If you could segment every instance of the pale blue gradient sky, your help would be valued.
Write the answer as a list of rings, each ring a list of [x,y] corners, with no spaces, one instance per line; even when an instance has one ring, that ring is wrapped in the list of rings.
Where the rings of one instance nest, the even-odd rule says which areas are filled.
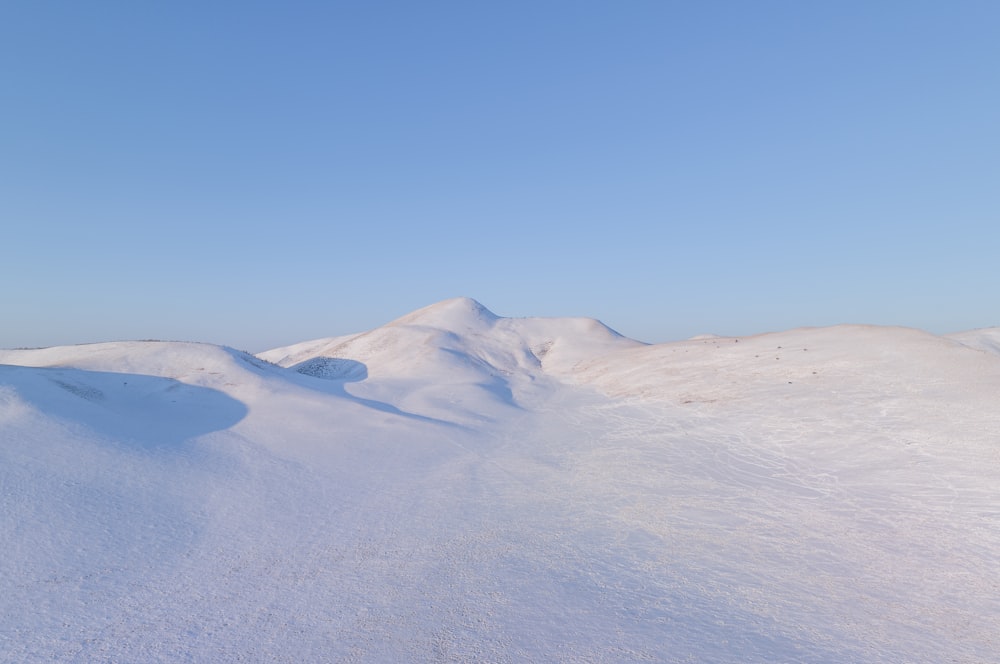
[[[1000,325],[1000,2],[667,2],[167,2],[40,2],[0,6],[0,321],[0,348],[146,337],[208,341],[256,350],[316,337],[363,331],[439,299],[472,296],[500,315],[588,315],[644,341],[665,341],[700,333],[737,334],[846,322],[907,325],[937,332]]]

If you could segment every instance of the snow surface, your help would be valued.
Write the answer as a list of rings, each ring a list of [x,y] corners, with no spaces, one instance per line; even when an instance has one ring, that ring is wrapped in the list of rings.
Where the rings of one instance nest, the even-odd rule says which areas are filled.
[[[0,662],[410,661],[667,662],[997,662],[1000,642],[1000,329],[938,337],[911,329],[857,326],[797,330],[737,339],[711,336],[652,346],[633,341],[590,319],[508,319],[464,298],[435,304],[364,334],[312,341],[254,356],[209,344],[139,342],[0,352],[0,523],[5,551],[0,560]]]

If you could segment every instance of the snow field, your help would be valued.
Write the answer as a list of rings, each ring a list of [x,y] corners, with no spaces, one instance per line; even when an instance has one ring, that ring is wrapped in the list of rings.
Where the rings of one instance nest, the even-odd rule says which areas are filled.
[[[0,353],[0,530],[7,548],[0,560],[0,661],[37,662],[147,661],[822,662],[990,662],[1000,648],[1000,505],[998,501],[1000,360],[990,329],[942,338],[911,330],[853,326],[645,346],[587,319],[505,319],[469,299],[430,306],[368,333],[312,342],[260,354],[265,361],[211,345],[131,342]]]

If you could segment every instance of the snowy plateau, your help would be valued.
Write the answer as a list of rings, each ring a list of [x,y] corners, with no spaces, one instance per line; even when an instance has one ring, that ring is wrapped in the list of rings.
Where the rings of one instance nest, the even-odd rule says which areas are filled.
[[[444,300],[363,334],[317,340],[253,355],[220,346],[173,342],[123,342],[0,352],[0,662],[1000,662],[1000,328],[940,336],[906,328],[842,326],[729,338],[709,336],[653,346],[633,341],[590,319],[498,317],[472,299]]]

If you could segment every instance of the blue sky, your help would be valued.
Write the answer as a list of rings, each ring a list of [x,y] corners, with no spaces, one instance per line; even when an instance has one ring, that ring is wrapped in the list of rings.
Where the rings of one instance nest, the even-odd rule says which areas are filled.
[[[253,350],[367,329],[440,299],[467,294],[503,316],[588,315],[644,341],[665,341],[702,333],[737,335],[842,322],[907,325],[940,332],[999,325],[1000,177],[1000,4],[993,2],[670,2],[507,1],[503,2],[18,2],[0,6],[0,277],[0,348],[142,338],[210,341]]]

